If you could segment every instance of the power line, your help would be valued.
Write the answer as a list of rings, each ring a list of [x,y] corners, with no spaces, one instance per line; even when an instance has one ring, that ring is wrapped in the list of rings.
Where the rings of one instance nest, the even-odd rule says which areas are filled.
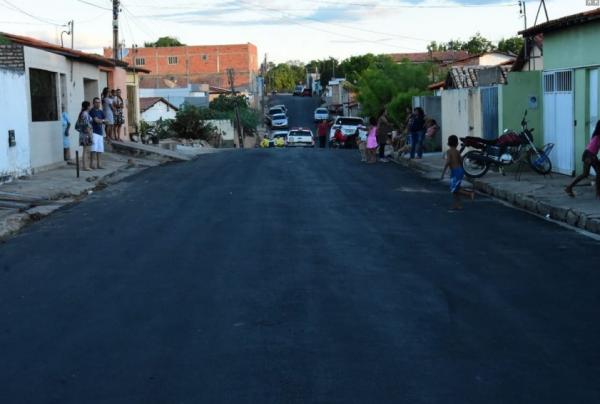
[[[0,0],[1,1],[5,4],[4,7],[9,9],[23,14],[29,17],[41,22],[49,25],[53,25],[56,27],[64,27],[65,25],[66,24],[61,24],[56,22],[39,17],[24,10],[13,4],[7,0]]]
[[[107,7],[104,7],[88,1],[84,0],[75,0],[77,1],[84,4],[97,8],[105,10],[112,11],[112,9]]]

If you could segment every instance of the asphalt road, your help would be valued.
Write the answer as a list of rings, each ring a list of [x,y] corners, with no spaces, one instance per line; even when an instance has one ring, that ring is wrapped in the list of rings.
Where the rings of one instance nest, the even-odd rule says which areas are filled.
[[[449,213],[450,196],[445,185],[422,178],[394,164],[361,165],[356,151],[311,149],[257,149],[202,156],[199,160],[152,169],[107,189],[36,224],[0,247],[0,402],[5,403],[557,403],[600,403],[600,280],[598,243],[577,233],[481,197],[458,213]]]

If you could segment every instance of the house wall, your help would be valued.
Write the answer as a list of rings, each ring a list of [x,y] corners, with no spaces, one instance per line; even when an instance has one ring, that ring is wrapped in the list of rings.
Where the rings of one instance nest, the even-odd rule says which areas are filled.
[[[162,118],[163,120],[168,119],[175,119],[176,111],[171,107],[164,103],[159,101],[150,108],[141,114],[141,119],[147,122],[155,122]]]
[[[8,70],[0,68],[0,92],[3,96],[0,97],[0,183],[17,176],[28,174],[30,169],[29,148],[29,134],[28,127],[29,117],[27,96],[29,92],[27,85],[27,78],[24,71]],[[8,130],[15,130],[16,145],[13,147],[9,147],[8,136]]]
[[[447,150],[447,140],[449,136],[454,134],[460,137],[471,135],[469,128],[470,116],[470,98],[468,89],[453,89],[443,91],[441,97],[442,118],[441,122],[442,144],[443,150]]]
[[[27,83],[26,88],[26,93],[28,113],[27,122],[29,122],[30,152],[30,166],[35,171],[48,169],[63,163],[62,129],[59,110],[59,120],[47,122],[32,122],[31,113],[31,101],[29,85],[29,68],[41,69],[59,74],[65,74],[67,81],[67,99],[65,104],[72,123],[70,142],[72,153],[79,147],[77,134],[74,130],[74,125],[81,108],[81,102],[85,100],[84,85],[84,78],[100,81],[101,77],[100,72],[97,66],[83,63],[73,62],[66,57],[34,48],[24,47]],[[57,94],[60,94],[60,81],[57,77]]]
[[[235,129],[232,120],[207,120],[206,122],[211,124],[217,128],[222,134],[222,147],[233,147],[235,143]]]
[[[600,42],[599,38],[600,26],[600,21],[595,21],[587,24],[568,28],[558,31],[545,33],[544,38],[544,69],[549,70],[588,66],[595,66],[600,65]]]
[[[178,81],[185,81],[186,85],[189,77],[189,83],[208,83],[212,85],[222,87],[228,85],[227,74],[227,68],[232,68],[236,71],[235,80],[235,87],[247,86],[251,83],[252,75],[258,73],[258,58],[256,46],[250,43],[245,44],[198,46],[167,47],[155,48],[137,48],[134,53],[130,48],[123,60],[133,66],[135,58],[144,58],[146,63],[142,67],[152,71],[149,75],[142,77],[146,88],[146,82],[151,83],[164,78],[174,78]],[[178,57],[178,64],[168,64],[168,57]],[[104,48],[104,54],[108,57],[112,57],[112,48]]]
[[[527,120],[530,128],[535,128],[534,135],[534,141],[537,146],[542,146],[544,141],[543,133],[543,97],[541,85],[542,75],[542,71],[532,71],[528,72],[510,72],[508,75],[508,85],[499,85],[499,124],[498,133],[502,133],[504,129],[512,129],[516,131],[520,129],[520,124],[525,110],[528,110]],[[529,100],[533,97],[537,98],[537,107],[533,107]]]

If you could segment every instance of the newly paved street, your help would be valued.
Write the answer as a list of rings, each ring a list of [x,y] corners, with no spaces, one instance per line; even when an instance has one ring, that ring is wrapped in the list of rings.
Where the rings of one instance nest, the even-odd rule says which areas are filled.
[[[369,166],[360,163],[357,151],[309,149],[256,149],[208,155],[191,162],[155,168],[105,190],[34,225],[0,247],[0,403],[594,403],[600,402],[600,243],[579,234],[480,196],[460,213],[449,213],[450,194],[443,184],[424,180],[392,163]],[[286,100],[310,112],[314,106],[313,99]]]

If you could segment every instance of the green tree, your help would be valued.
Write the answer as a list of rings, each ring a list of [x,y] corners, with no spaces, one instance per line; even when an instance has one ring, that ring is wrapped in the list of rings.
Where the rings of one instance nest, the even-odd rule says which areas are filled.
[[[376,117],[387,110],[389,117],[398,125],[403,124],[405,108],[411,105],[412,96],[425,93],[429,80],[428,76],[429,66],[406,63],[397,64],[390,60],[385,60],[379,65],[371,66],[361,74],[357,85],[358,97],[365,115]]]
[[[447,45],[443,43],[438,43],[435,41],[431,41],[427,46],[427,50],[430,52],[446,51],[447,49]]]
[[[180,42],[177,38],[168,36],[164,36],[166,37],[161,37],[155,42],[145,42],[144,45],[146,47],[171,47],[186,46],[186,45]]]
[[[467,42],[463,44],[461,50],[465,50],[471,54],[478,54],[487,52],[491,51],[495,49],[495,47],[492,42],[485,38],[481,36],[481,35],[478,31],[475,35],[470,38]]]
[[[209,107],[211,110],[223,112],[229,112],[234,111],[236,103],[239,108],[248,108],[248,102],[245,96],[241,95],[236,95],[234,96],[221,94],[216,98],[210,102]]]
[[[500,51],[505,52],[509,52],[515,54],[519,54],[524,44],[523,38],[519,36],[515,37],[512,37],[500,40],[497,49]]]
[[[275,90],[276,91],[291,91],[294,87],[296,83],[295,76],[294,72],[290,66],[284,63],[281,63],[276,66],[268,71],[267,75],[268,81],[267,85],[269,91]]]
[[[357,83],[361,74],[370,67],[380,65],[392,60],[386,55],[374,55],[369,53],[364,55],[350,57],[342,61],[339,66],[340,76],[345,77],[350,83],[355,84]]]
[[[180,138],[193,139],[201,139],[209,141],[213,141],[216,134],[215,128],[211,125],[205,122],[206,116],[202,109],[191,105],[184,104],[182,108],[177,111],[175,120],[171,121],[171,128]]]
[[[331,56],[330,58],[326,59],[317,60],[313,60],[306,65],[307,71],[311,73],[319,72],[321,77],[320,82],[323,88],[328,85],[329,82],[334,76],[341,77],[339,70],[339,61]]]

